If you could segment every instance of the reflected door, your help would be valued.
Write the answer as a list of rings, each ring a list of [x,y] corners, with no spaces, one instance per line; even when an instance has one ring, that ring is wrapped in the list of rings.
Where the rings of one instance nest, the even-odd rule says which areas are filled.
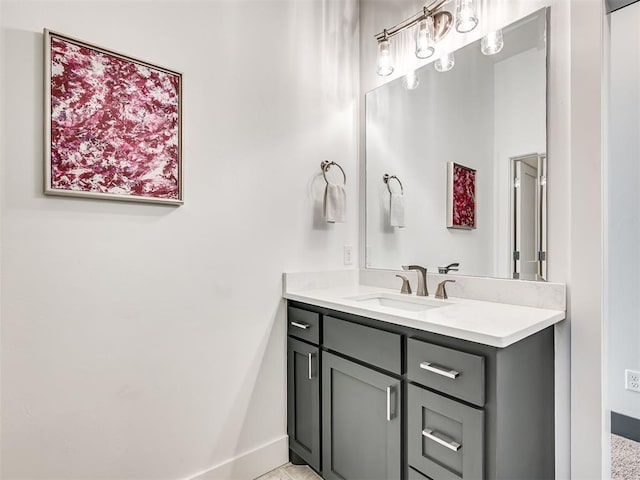
[[[544,175],[544,155],[531,155],[512,159],[513,183],[513,263],[513,278],[529,280],[544,280],[546,261],[543,242],[544,233],[544,210],[545,206],[544,197],[545,188]]]

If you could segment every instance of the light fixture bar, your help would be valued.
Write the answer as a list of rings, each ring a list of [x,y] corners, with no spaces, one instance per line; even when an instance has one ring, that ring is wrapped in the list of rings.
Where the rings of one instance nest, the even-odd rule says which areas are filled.
[[[398,34],[407,29],[411,28],[424,19],[425,19],[434,13],[450,0],[435,0],[428,6],[424,6],[422,10],[394,26],[383,31],[375,35],[375,38],[379,41],[390,38]]]

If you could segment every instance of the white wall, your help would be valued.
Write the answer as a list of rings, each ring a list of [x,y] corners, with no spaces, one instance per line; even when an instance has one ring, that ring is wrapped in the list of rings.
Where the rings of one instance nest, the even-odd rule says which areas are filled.
[[[607,220],[608,233],[607,258],[608,270],[606,276],[608,287],[608,297],[607,304],[609,360],[609,406],[612,411],[640,419],[640,394],[625,390],[624,369],[640,370],[640,254],[637,247],[640,242],[640,195],[638,191],[640,180],[640,136],[640,33],[637,27],[640,22],[640,2],[610,14],[611,30],[609,83],[609,141],[606,190],[608,199]]]
[[[341,268],[343,244],[357,245],[356,121],[357,9],[356,1],[251,1],[99,2],[87,1],[2,1],[2,71],[11,72],[2,85],[4,140],[1,147],[2,285],[2,478],[176,479],[189,477],[279,439],[277,453],[233,478],[249,478],[285,460],[285,336],[281,281],[282,271]],[[184,139],[185,204],[182,208],[42,196],[42,31],[45,27],[184,72]],[[323,158],[340,162],[349,176],[347,224],[330,226],[321,221],[319,201],[323,186],[319,166]]]
[[[574,478],[603,478],[607,475],[604,458],[609,456],[606,447],[607,432],[603,396],[606,377],[604,370],[603,281],[603,139],[602,109],[603,93],[603,37],[604,3],[596,0],[571,2],[570,21],[570,66],[571,70],[570,83],[571,94],[570,107],[570,170],[564,186],[569,193],[569,217],[570,247],[569,252],[570,276],[567,282],[570,288],[571,344],[571,428],[572,474]],[[554,251],[550,243],[549,252]]]

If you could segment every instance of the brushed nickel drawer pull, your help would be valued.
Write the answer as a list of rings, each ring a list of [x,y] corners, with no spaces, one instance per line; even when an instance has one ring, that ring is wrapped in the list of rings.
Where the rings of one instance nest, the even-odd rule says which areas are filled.
[[[386,418],[387,422],[392,420],[391,405],[391,393],[392,387],[390,386],[386,388]]]
[[[311,325],[295,322],[296,321],[292,321],[289,323],[293,326],[300,328],[304,330],[308,329],[310,326]]]
[[[424,369],[429,371],[446,377],[452,379],[456,379],[460,374],[459,372],[451,369],[447,370],[447,369],[431,363],[429,362],[420,362],[420,368]]]
[[[440,437],[444,437],[443,435],[433,431],[429,429],[425,429],[422,431],[422,435],[431,440],[451,450],[456,452],[460,449],[462,445],[454,441],[448,441]]]

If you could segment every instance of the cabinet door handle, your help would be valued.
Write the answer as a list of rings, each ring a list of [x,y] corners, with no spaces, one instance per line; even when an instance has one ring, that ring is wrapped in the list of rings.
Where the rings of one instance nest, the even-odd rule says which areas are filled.
[[[425,429],[422,431],[422,435],[431,440],[451,450],[456,452],[460,449],[462,445],[456,442],[451,440],[445,439],[443,435],[430,429]]]
[[[392,386],[388,386],[386,389],[386,420],[391,422],[392,418],[391,405],[391,400]]]
[[[304,330],[308,329],[310,326],[311,325],[295,322],[296,321],[292,321],[289,323],[293,326],[300,328]]]
[[[429,371],[452,379],[456,379],[460,374],[459,372],[451,369],[447,370],[447,369],[436,365],[429,362],[420,362],[420,368],[424,369]]]
[[[313,379],[313,370],[312,363],[313,355],[314,354],[310,353],[308,355],[308,379],[311,380]]]

